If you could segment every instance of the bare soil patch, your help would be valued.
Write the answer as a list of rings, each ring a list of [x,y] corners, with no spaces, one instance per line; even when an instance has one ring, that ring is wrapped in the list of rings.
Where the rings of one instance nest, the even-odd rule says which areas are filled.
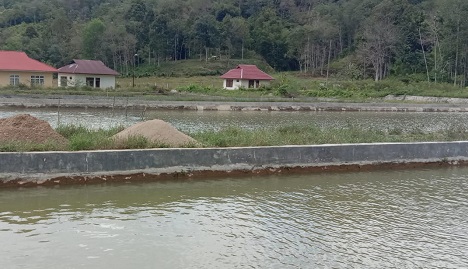
[[[162,144],[174,147],[178,147],[183,146],[189,144],[195,144],[198,142],[189,136],[179,131],[174,127],[170,124],[162,120],[157,119],[138,123],[129,127],[113,136],[116,141],[123,141],[127,140],[131,137],[141,136],[147,139],[149,142]]]
[[[0,143],[17,142],[22,142],[39,144],[52,143],[56,143],[59,145],[66,145],[69,141],[53,129],[47,121],[38,119],[28,114],[20,114],[12,117],[0,119]]]

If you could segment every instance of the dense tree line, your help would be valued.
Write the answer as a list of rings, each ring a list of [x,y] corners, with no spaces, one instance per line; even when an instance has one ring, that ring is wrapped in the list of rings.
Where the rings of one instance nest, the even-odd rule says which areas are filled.
[[[110,66],[125,74],[136,61],[140,64],[158,65],[163,61],[176,61],[184,59],[198,59],[205,61],[212,57],[231,58],[263,57],[275,70],[298,70],[302,72],[325,76],[331,73],[354,79],[369,78],[380,80],[390,75],[421,80],[450,82],[465,87],[468,69],[468,1],[462,0],[0,0],[0,49],[26,51],[30,56],[57,66],[67,64],[72,58],[100,59]]]

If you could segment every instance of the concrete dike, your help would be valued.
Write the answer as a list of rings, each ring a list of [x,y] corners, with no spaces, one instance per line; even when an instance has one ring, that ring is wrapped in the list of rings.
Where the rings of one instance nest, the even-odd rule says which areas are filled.
[[[27,95],[23,96],[15,95],[0,95],[0,107],[41,108],[85,108],[139,110],[178,110],[201,111],[337,111],[341,112],[352,111],[356,112],[363,111],[388,112],[468,112],[468,99],[460,98],[412,97],[413,96],[388,96],[385,98],[363,103],[347,103],[332,99],[311,98],[306,101],[296,101],[293,99],[282,99],[274,101],[245,102],[223,101],[175,101],[147,100],[142,97],[120,97],[64,95],[60,96]]]
[[[0,187],[28,186],[122,181],[129,182],[135,181],[182,178],[203,178],[209,176],[225,176],[296,172],[337,171],[349,171],[369,168],[376,169],[383,167],[407,167],[433,165],[447,165],[466,164],[468,159],[468,142],[457,142],[386,143],[296,146],[229,148],[191,148],[102,151],[52,152],[0,153]]]

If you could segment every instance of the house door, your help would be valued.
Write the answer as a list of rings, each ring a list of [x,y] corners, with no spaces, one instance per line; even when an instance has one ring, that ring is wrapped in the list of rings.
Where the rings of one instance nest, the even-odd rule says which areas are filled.
[[[253,80],[249,80],[248,88],[254,88],[255,87],[255,83],[254,85],[255,81]]]
[[[68,81],[66,76],[60,76],[60,86],[63,87],[67,87],[68,85]]]

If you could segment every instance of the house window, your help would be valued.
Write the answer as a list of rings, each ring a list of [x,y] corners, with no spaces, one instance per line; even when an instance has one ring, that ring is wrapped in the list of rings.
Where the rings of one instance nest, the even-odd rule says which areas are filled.
[[[100,88],[101,87],[100,82],[100,78],[96,78],[95,81],[95,86],[96,88]]]
[[[14,86],[18,86],[19,84],[19,75],[10,75],[10,85]]]
[[[86,86],[93,87],[94,87],[94,77],[86,77]]]
[[[232,88],[233,86],[233,80],[231,79],[227,79],[226,82],[226,87],[228,88]]]
[[[40,86],[44,85],[44,76],[31,76],[31,86]]]
[[[249,80],[248,85],[249,88],[254,88],[254,85],[255,81],[253,80]]]

